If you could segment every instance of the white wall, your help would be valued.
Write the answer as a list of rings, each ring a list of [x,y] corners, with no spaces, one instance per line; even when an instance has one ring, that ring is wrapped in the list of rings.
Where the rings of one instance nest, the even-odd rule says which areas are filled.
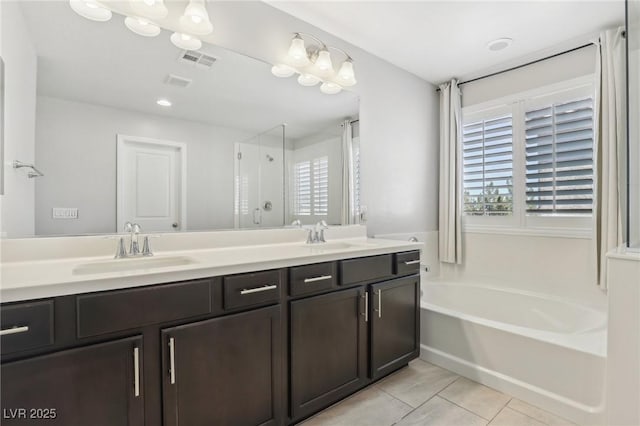
[[[34,137],[36,81],[37,60],[35,50],[30,40],[18,2],[2,2],[2,11],[0,27],[2,33],[0,54],[5,61],[5,111],[4,120],[5,124],[4,143],[4,195],[0,196],[2,200],[1,215],[1,231],[3,236],[13,237],[20,236],[32,236],[34,232],[34,179],[28,179],[25,169],[12,169],[11,164],[15,159],[29,164],[34,162]]]
[[[441,274],[443,278],[470,283],[482,283],[553,295],[603,307],[606,303],[606,294],[599,289],[595,281],[594,245],[592,239],[491,233],[463,232],[463,265],[441,264]],[[570,79],[595,73],[595,48],[589,47],[513,71],[462,86],[463,104],[467,106]]]
[[[36,183],[35,230],[38,235],[101,233],[115,233],[116,166],[116,134],[122,134],[187,143],[187,223],[190,230],[233,228],[234,143],[249,138],[250,134],[238,130],[211,126],[204,124],[48,97],[39,96],[37,104],[36,145],[36,162],[46,175]],[[52,220],[51,207],[79,207],[79,219]]]
[[[309,32],[321,38],[327,43],[347,50],[354,60],[358,83],[353,89],[360,97],[362,204],[368,207],[368,234],[374,234],[436,230],[437,224],[438,99],[433,85],[335,37],[261,2],[214,2],[209,4],[211,14],[216,17],[215,39],[219,45],[273,63],[281,62],[289,46],[292,32]]]

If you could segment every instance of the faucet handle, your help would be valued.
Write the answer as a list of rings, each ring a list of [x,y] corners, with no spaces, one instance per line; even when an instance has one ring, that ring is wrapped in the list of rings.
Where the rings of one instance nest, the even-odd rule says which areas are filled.
[[[153,256],[153,252],[151,250],[149,242],[149,235],[145,236],[143,242],[142,255],[145,256]]]
[[[124,229],[123,230],[128,233],[132,232],[133,228],[133,224],[131,222],[127,221],[124,225]]]
[[[324,235],[324,228],[321,228],[319,234],[318,238],[318,242],[325,243],[326,241]]]
[[[119,259],[117,258],[122,258],[127,257],[127,253],[126,251],[124,237],[120,237],[117,244],[116,254],[115,254],[114,258]]]
[[[307,244],[311,244],[315,242],[314,240],[313,231],[314,233],[313,229],[309,228],[306,242]]]

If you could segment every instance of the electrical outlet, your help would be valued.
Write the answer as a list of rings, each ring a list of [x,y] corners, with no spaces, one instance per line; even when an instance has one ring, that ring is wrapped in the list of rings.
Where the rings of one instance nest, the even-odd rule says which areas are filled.
[[[55,219],[77,219],[78,217],[78,208],[52,208],[52,218]]]

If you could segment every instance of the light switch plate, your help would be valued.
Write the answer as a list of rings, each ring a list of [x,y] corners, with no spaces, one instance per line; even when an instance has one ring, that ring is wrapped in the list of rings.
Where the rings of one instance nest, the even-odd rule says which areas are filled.
[[[52,218],[55,219],[77,219],[78,217],[78,208],[52,208]]]

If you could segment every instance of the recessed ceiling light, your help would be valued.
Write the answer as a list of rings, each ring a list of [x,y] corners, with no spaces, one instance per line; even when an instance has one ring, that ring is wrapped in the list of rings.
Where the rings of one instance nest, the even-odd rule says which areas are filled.
[[[504,49],[508,47],[512,44],[513,40],[510,38],[501,38],[490,41],[487,45],[488,49],[492,51],[499,51]]]
[[[172,102],[167,99],[163,98],[156,100],[156,102],[157,104],[164,107],[168,107],[172,106]]]

